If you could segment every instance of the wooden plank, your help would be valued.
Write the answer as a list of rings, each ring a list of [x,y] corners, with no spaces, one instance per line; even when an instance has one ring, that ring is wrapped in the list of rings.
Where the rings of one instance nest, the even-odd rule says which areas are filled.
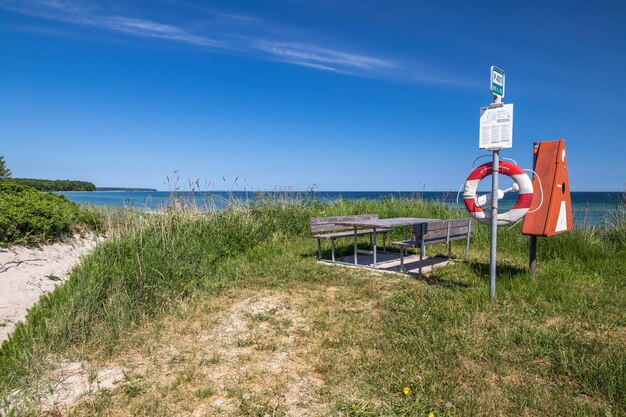
[[[346,232],[328,233],[313,235],[312,238],[327,239],[332,239],[342,237],[349,237],[354,236],[354,231],[348,231]],[[357,233],[358,236],[361,236],[373,234],[373,229],[369,229],[367,230],[358,230]],[[375,231],[378,233],[387,233],[390,229],[382,229]]]
[[[471,231],[473,224],[469,219],[457,219],[453,220],[435,221],[423,224],[413,224],[413,239],[399,242],[393,242],[392,245],[403,247],[411,247],[420,248],[423,239],[424,245],[438,244],[458,240],[467,240],[468,234]]]
[[[340,216],[330,217],[326,217],[310,218],[310,233],[316,233],[337,230],[348,230],[353,226],[335,224],[336,222],[345,221],[355,221],[374,220],[379,218],[378,214],[365,214],[363,215]]]
[[[469,226],[470,222],[470,219],[466,218],[462,219],[449,220],[450,226],[451,228],[458,227],[465,227]]]
[[[368,220],[377,219],[379,218],[378,214],[366,214],[362,215],[339,216],[331,217],[326,217],[310,218],[310,225],[317,224],[330,224],[342,221],[349,221]]]
[[[310,232],[313,233],[318,233],[335,231],[348,230],[353,230],[353,227],[347,226],[342,226],[334,224],[321,224],[319,225],[312,225],[310,228]]]
[[[439,220],[440,221],[434,221],[426,223],[423,226],[425,232],[431,231],[442,230],[446,230],[447,232],[447,223],[448,222]],[[413,227],[413,232],[414,234],[421,233],[422,229],[422,224],[414,224]]]
[[[431,231],[424,234],[424,241],[428,241],[436,239],[443,239],[445,240],[447,236],[447,230],[443,229],[441,230]]]
[[[438,219],[424,218],[390,218],[388,219],[381,219],[380,222],[381,225],[390,227],[409,226],[414,224],[429,223],[440,221]]]
[[[434,222],[428,223],[424,225],[424,229],[426,233],[431,232],[436,232],[442,230],[443,230],[447,231],[448,227],[448,222],[446,221],[441,221],[437,222]],[[418,227],[418,231],[422,229]]]
[[[403,247],[419,247],[421,242],[413,240],[408,240],[406,241],[392,242],[391,245]]]
[[[422,236],[422,229],[424,232],[424,240],[440,238],[447,236],[448,230],[447,221],[439,221],[437,222],[433,222],[422,225],[413,225],[413,235],[415,240],[421,240]]]
[[[389,218],[385,219],[377,219],[358,221],[342,221],[337,223],[350,226],[365,227],[383,227],[387,228],[403,226],[410,226],[414,224],[417,224],[442,221],[441,219],[421,218]]]
[[[469,227],[470,226],[466,226],[464,227],[460,227],[450,228],[450,235],[467,234]]]
[[[415,247],[417,248],[421,246],[421,240],[409,240],[405,241],[397,242],[392,242],[391,244],[396,246],[409,247]],[[425,245],[441,243],[446,243],[446,237],[442,237],[444,238],[437,238],[429,240],[424,240]]]
[[[439,236],[433,238],[429,238],[423,240],[426,245],[430,244],[443,243],[447,243],[447,237],[445,234],[443,237]]]

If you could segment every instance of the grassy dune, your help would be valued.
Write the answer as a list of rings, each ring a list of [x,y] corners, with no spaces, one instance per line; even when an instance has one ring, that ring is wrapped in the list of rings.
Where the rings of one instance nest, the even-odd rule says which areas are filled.
[[[80,360],[95,368],[116,364],[135,370],[125,372],[125,382],[62,409],[64,415],[185,415],[201,408],[206,414],[275,415],[298,412],[325,415],[517,415],[622,415],[626,413],[626,223],[618,219],[610,229],[581,229],[539,242],[539,272],[534,280],[526,271],[528,241],[517,228],[499,233],[498,300],[493,304],[488,301],[488,228],[479,226],[473,239],[470,261],[436,269],[428,278],[420,279],[318,264],[315,260],[316,244],[308,238],[308,219],[313,216],[377,213],[382,217],[406,216],[452,218],[462,215],[442,205],[419,200],[337,202],[326,206],[305,199],[290,203],[278,199],[207,214],[192,210],[172,210],[159,215],[111,210],[101,214],[111,236],[73,271],[69,281],[44,298],[0,350],[0,397],[15,400],[9,393],[18,388],[27,399],[14,414],[37,413],[43,380],[62,360]],[[465,243],[459,243],[452,253],[461,258]],[[235,338],[222,337],[234,328],[242,330]],[[266,363],[276,363],[277,374],[265,370]],[[215,382],[216,374],[225,374],[222,385]],[[350,240],[339,251],[351,252]]]

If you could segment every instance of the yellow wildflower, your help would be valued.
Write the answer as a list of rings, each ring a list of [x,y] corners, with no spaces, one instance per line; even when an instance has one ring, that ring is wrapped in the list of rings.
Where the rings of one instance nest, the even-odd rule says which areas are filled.
[[[410,387],[404,387],[403,391],[404,395],[409,395],[411,391]]]
[[[436,414],[435,413],[431,411],[430,413],[429,411],[428,417],[436,417]]]

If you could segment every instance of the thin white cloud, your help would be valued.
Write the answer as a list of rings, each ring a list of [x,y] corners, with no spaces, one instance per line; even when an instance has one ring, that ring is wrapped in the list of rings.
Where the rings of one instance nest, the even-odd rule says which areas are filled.
[[[0,8],[39,18],[99,28],[129,35],[166,40],[214,49],[234,50],[259,56],[266,59],[319,70],[361,76],[383,76],[398,77],[402,65],[395,61],[301,42],[265,39],[260,36],[252,36],[234,31],[221,31],[219,35],[212,36],[202,33],[192,32],[180,26],[151,20],[106,14],[103,10],[87,0],[76,1],[64,0],[0,0]],[[215,12],[215,16],[242,21],[259,22],[252,17]]]
[[[213,12],[215,15],[223,19],[234,21],[245,22],[251,23],[250,22],[256,23],[260,22],[260,20],[254,17],[246,15],[240,14],[229,13],[217,12]]]
[[[298,61],[292,60],[288,61],[284,60],[286,61],[279,61],[282,62],[312,68],[325,71],[335,72],[339,72],[346,73],[333,67],[302,61]]]
[[[36,2],[41,7],[46,7],[64,12],[72,12],[76,13],[85,11],[84,7],[82,7],[74,2],[63,0],[40,0]],[[29,1],[19,2],[27,6]]]
[[[227,44],[207,36],[194,34],[174,25],[162,23],[144,19],[137,19],[120,16],[112,16],[95,13],[92,9],[61,0],[27,0],[18,3],[14,1],[0,1],[0,8],[11,11],[35,17],[85,26],[90,26],[138,36],[162,39],[209,47],[229,49]]]
[[[397,67],[396,63],[392,61],[330,49],[308,44],[289,42],[258,41],[253,45],[258,49],[277,56],[287,61],[298,64],[307,63],[308,66],[349,68],[365,70],[379,70]]]
[[[136,30],[142,33],[154,33],[167,36],[176,35],[183,33],[181,29],[171,25],[163,24],[145,20],[127,18],[123,17],[114,17],[106,20],[104,24],[111,27],[112,29],[121,30]]]
[[[228,45],[217,40],[204,36],[192,34],[187,32],[181,28],[172,25],[159,23],[153,21],[136,19],[121,17],[109,17],[93,23],[98,26],[120,32],[146,37],[150,37],[186,43],[203,46],[228,49]]]

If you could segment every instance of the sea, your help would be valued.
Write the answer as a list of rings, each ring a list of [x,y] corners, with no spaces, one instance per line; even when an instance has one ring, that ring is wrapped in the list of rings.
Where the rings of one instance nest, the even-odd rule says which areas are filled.
[[[418,192],[396,191],[321,191],[309,192],[287,191],[265,192],[233,191],[187,192],[149,191],[98,191],[94,192],[60,192],[70,200],[83,205],[125,207],[148,210],[160,210],[180,199],[201,209],[221,209],[229,204],[256,200],[260,198],[292,199],[299,198],[315,199],[322,202],[332,202],[340,199],[349,200],[379,200],[395,198],[419,198],[441,202],[452,207],[464,210],[462,196],[455,192],[424,191]],[[623,217],[626,210],[626,195],[621,192],[571,192],[571,196],[574,222],[576,226],[589,227],[607,225],[611,224],[617,216]],[[505,211],[515,203],[515,195],[508,194],[500,203],[501,210]]]

